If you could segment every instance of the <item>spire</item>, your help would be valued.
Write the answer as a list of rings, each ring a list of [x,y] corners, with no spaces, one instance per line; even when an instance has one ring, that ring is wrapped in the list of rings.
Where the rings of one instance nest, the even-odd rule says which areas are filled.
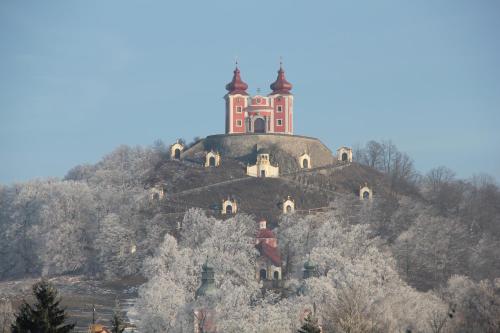
[[[275,82],[271,84],[270,88],[272,89],[272,93],[270,94],[290,94],[290,90],[292,89],[292,84],[287,81],[285,77],[285,72],[283,68],[282,62],[282,58],[280,56],[280,67],[278,72],[278,76]]]
[[[196,293],[196,297],[211,296],[212,296],[216,293],[214,274],[214,269],[208,262],[208,258],[203,265],[202,267],[202,271],[201,286],[197,289]]]
[[[248,87],[248,85],[244,82],[242,80],[240,76],[240,71],[238,67],[238,62],[236,59],[235,64],[235,69],[233,73],[233,78],[231,82],[226,85],[226,90],[228,90],[230,95],[231,94],[237,94],[248,95],[246,91]]]

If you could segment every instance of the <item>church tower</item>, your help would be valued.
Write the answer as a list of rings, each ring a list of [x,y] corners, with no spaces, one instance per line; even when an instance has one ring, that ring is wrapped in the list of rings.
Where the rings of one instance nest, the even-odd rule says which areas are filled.
[[[238,67],[238,63],[236,63],[236,67],[233,73],[233,78],[231,82],[226,85],[226,89],[229,92],[225,95],[226,107],[226,134],[241,133],[246,133],[245,124],[245,110],[248,104],[248,94],[246,90],[249,86],[244,82],[243,82],[240,76],[240,71]]]
[[[246,91],[248,86],[241,78],[239,69],[237,63],[234,72],[232,81],[225,86],[228,92],[225,96],[226,106],[226,123],[225,134],[232,134],[255,133],[264,134],[269,133],[293,135],[293,95],[291,94],[292,84],[287,81],[285,77],[285,72],[280,61],[280,66],[276,81],[270,85],[271,93],[266,96],[258,94],[254,96],[250,96]]]
[[[287,81],[285,77],[285,72],[283,69],[281,61],[280,63],[280,67],[276,81],[270,85],[272,91],[269,97],[274,110],[274,114],[275,128],[273,132],[293,135],[293,95],[289,92],[292,88],[292,84]]]

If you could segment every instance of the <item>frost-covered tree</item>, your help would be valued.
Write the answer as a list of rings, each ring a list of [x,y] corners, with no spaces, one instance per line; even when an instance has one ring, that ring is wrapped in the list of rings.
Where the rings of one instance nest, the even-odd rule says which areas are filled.
[[[223,331],[260,332],[288,332],[297,328],[299,311],[290,300],[281,300],[276,296],[270,294],[262,299],[259,283],[256,280],[256,273],[255,269],[257,253],[254,246],[254,240],[257,224],[247,216],[239,215],[224,221],[207,217],[202,211],[192,209],[185,215],[179,243],[168,234],[154,257],[146,261],[144,271],[149,280],[140,290],[137,310],[142,316],[140,327],[148,331],[157,332],[179,331],[183,327],[193,327],[194,309],[210,307],[214,310],[217,329]],[[202,299],[195,299],[195,292],[200,284],[200,267],[208,259],[215,270],[216,293],[208,304]]]
[[[107,278],[130,275],[136,272],[138,264],[137,259],[135,242],[132,234],[129,229],[122,225],[120,218],[117,214],[110,214],[104,218],[100,224],[100,231],[93,245],[96,249],[98,253],[98,258],[102,271]]]
[[[10,332],[11,325],[13,321],[14,317],[14,314],[11,302],[8,299],[4,298],[0,298],[0,333],[6,333]]]
[[[443,296],[450,306],[450,318],[449,322],[454,332],[468,332],[477,333],[482,332],[489,333],[498,332],[500,329],[500,280],[493,281],[487,280],[476,282],[465,276],[454,275],[450,278],[443,292]]]

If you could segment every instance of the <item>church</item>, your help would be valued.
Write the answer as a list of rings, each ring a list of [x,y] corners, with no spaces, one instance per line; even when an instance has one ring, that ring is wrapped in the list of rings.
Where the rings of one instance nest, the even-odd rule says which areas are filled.
[[[248,85],[243,81],[237,63],[233,76],[232,81],[225,86],[228,92],[225,96],[226,106],[226,134],[262,133],[293,134],[293,96],[290,91],[293,85],[287,81],[285,77],[285,72],[281,63],[277,78],[270,86],[272,92],[266,96],[258,94],[252,97],[247,93]]]

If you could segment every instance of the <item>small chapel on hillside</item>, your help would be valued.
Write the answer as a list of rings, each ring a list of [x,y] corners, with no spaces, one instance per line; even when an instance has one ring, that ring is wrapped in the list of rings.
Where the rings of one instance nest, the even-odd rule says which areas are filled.
[[[291,94],[292,84],[287,81],[285,77],[285,72],[281,63],[276,81],[270,85],[271,93],[266,96],[258,94],[254,96],[250,96],[247,92],[248,85],[241,78],[240,71],[237,63],[233,76],[232,81],[225,86],[228,92],[225,96],[226,106],[226,134],[263,133],[293,134],[293,95]]]

